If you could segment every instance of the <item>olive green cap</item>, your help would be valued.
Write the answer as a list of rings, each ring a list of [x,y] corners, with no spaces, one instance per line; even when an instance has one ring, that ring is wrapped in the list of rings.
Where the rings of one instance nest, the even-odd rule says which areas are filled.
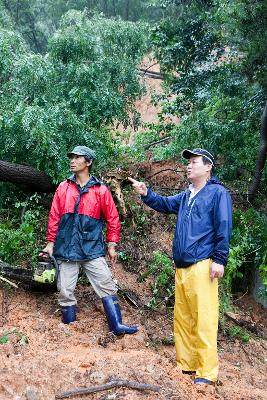
[[[78,146],[74,147],[73,151],[72,151],[67,154],[69,158],[72,154],[86,157],[88,159],[93,160],[96,158],[96,154],[95,151],[86,146]]]

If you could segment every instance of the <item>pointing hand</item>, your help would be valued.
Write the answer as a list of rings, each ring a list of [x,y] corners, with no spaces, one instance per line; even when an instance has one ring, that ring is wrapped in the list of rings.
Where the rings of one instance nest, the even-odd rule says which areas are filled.
[[[132,185],[135,192],[143,196],[146,196],[148,191],[148,190],[144,182],[141,182],[134,179],[130,177],[128,177],[128,179],[131,183],[132,181]]]

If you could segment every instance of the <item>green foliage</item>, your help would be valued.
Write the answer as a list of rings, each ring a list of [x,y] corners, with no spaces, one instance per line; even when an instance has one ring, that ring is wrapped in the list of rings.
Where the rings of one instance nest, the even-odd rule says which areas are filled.
[[[210,58],[210,54],[218,40],[218,36],[210,24],[212,8],[210,2],[206,2],[206,4],[201,4],[197,1],[191,1],[186,5],[178,8],[178,16],[162,19],[159,24],[152,28],[151,38],[155,49],[156,58],[160,61],[164,71],[172,71],[176,66],[180,73],[187,73]]]
[[[267,76],[266,72],[267,66],[267,54],[266,50],[267,32],[266,28],[267,24],[267,4],[265,0],[254,1],[250,0],[238,0],[232,1],[226,0],[222,1],[216,0],[217,10],[217,21],[222,30],[222,35],[226,44],[232,44],[242,55],[242,72],[248,77],[250,81],[259,83],[266,94],[267,88]]]
[[[61,28],[50,42],[50,57],[58,64],[60,76],[65,87],[67,100],[70,96],[70,104],[75,113],[82,116],[95,126],[112,122],[115,118],[125,123],[128,121],[127,112],[135,110],[131,107],[133,102],[141,93],[140,87],[136,71],[136,67],[145,50],[144,31],[144,26],[140,24],[127,23],[122,21],[105,20],[99,16],[89,20],[85,14],[71,11],[62,18]]]
[[[0,344],[4,344],[8,343],[9,339],[7,335],[3,335],[1,336],[0,337]]]
[[[143,25],[105,19],[100,17],[88,18],[86,12],[72,12],[64,16],[60,28],[50,42],[49,53],[45,56],[29,52],[20,36],[0,28],[0,80],[1,84],[0,99],[0,126],[3,145],[0,150],[0,159],[18,163],[27,163],[44,171],[57,182],[65,178],[68,170],[67,152],[77,144],[87,145],[97,150],[97,166],[99,171],[110,167],[116,160],[115,140],[107,126],[114,122],[129,123],[128,115],[131,111],[134,115],[133,103],[142,92],[137,73],[137,66],[146,48],[145,29]]]
[[[5,344],[11,341],[12,340],[22,345],[26,345],[30,342],[29,341],[28,337],[21,332],[16,328],[15,328],[10,331],[5,333],[4,335],[0,336],[0,344]]]
[[[133,1],[125,0],[106,0],[102,2],[94,0],[70,0],[66,1],[62,0],[10,0],[8,1],[0,0],[0,26],[14,30],[20,33],[32,51],[39,53],[45,53],[47,49],[47,44],[50,38],[54,34],[60,23],[61,17],[70,10],[82,11],[86,10],[89,17],[99,14],[103,15],[107,18],[114,18],[132,21],[149,21],[158,20],[166,11],[155,0],[152,4],[149,0],[137,0]]]
[[[162,70],[165,74],[165,95],[160,95],[159,100],[162,106],[161,122],[156,128],[154,124],[151,129],[159,135],[167,130],[164,121],[168,115],[177,115],[182,121],[176,126],[170,125],[168,134],[172,137],[168,143],[151,149],[155,159],[164,159],[177,156],[184,147],[206,147],[218,156],[219,163],[224,165],[219,173],[228,179],[235,179],[239,168],[244,168],[249,175],[254,170],[259,144],[260,119],[266,100],[266,51],[267,11],[266,2],[260,1],[256,3],[251,0],[219,1],[215,0],[207,2],[195,0],[184,2],[167,2],[167,7],[176,7],[176,15],[164,19],[152,29],[151,38],[155,53],[161,64]],[[267,169],[263,173],[263,182],[267,181]],[[240,187],[244,190],[242,181]]]
[[[153,259],[146,272],[139,277],[139,281],[143,281],[150,276],[154,276],[152,285],[151,283],[151,288],[153,296],[152,297],[147,306],[153,310],[157,308],[160,304],[164,303],[169,306],[170,300],[174,295],[174,269],[172,261],[167,255],[159,251],[155,251],[153,254]]]
[[[232,337],[236,337],[237,338],[244,343],[248,343],[250,339],[250,336],[248,332],[244,329],[239,326],[235,325],[231,327],[227,330],[228,335]]]
[[[43,210],[36,202],[36,198],[30,198],[31,208],[26,209],[22,222],[19,221],[19,215],[13,212],[12,217],[8,212],[8,210],[1,210],[0,225],[0,259],[13,265],[24,265],[29,262],[33,265],[36,260],[38,252],[41,233],[41,224],[40,220],[43,221]],[[19,209],[27,205],[24,203],[16,203],[16,208]]]
[[[221,282],[222,289],[221,289],[224,294],[225,298],[227,298],[226,293],[229,297],[234,285],[238,282],[240,287],[241,282],[244,281],[248,283],[254,270],[258,267],[263,284],[262,295],[267,295],[267,267],[266,263],[267,253],[266,245],[267,237],[267,218],[252,208],[244,212],[237,210],[234,213],[234,225],[228,262],[224,276]]]

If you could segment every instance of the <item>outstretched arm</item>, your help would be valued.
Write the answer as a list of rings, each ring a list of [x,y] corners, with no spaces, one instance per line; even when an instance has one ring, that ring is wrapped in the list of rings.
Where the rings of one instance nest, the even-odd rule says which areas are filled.
[[[140,194],[143,202],[150,207],[159,212],[166,213],[172,213],[177,214],[179,209],[181,198],[181,194],[173,196],[161,196],[155,193],[150,189],[148,189],[144,182],[141,182],[129,177],[129,181],[132,182],[132,186],[136,193]]]

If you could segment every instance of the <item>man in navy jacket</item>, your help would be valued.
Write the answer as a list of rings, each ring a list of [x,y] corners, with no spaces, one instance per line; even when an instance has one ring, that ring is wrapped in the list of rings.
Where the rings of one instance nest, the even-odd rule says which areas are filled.
[[[232,206],[230,194],[212,174],[215,164],[214,156],[208,151],[200,148],[190,150],[184,150],[181,155],[188,160],[187,176],[191,183],[188,189],[174,196],[161,196],[156,194],[143,183],[130,178],[134,189],[141,197],[144,203],[159,212],[177,214],[177,220],[173,244],[173,256],[176,268],[175,283],[174,332],[177,366],[182,369],[183,373],[195,375],[194,384],[211,384],[217,380],[218,372],[217,340],[218,318],[218,279],[223,276],[228,257],[232,223]]]

